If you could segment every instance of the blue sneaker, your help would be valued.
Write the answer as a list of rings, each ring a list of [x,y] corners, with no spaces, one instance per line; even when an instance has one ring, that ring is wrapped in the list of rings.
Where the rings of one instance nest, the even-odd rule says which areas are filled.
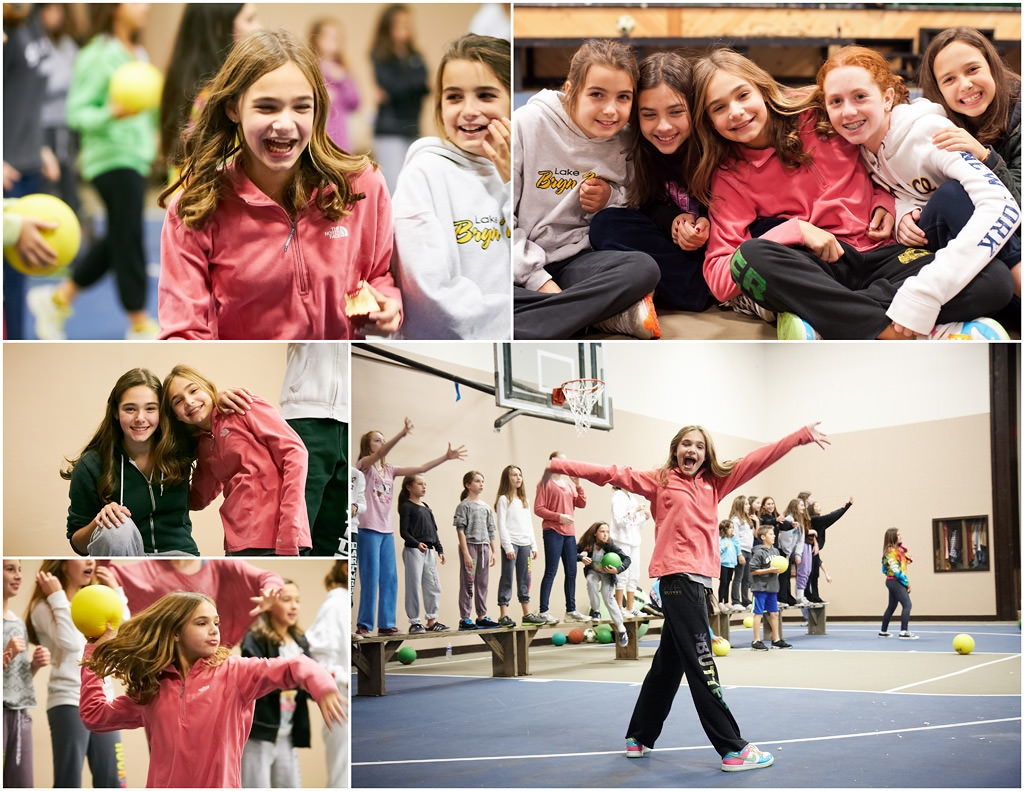
[[[777,321],[777,336],[779,340],[790,340],[805,341],[820,340],[821,336],[805,321],[792,313],[779,313]]]
[[[458,629],[461,631],[476,630],[477,626],[471,619],[468,618],[459,620]]]
[[[641,758],[646,756],[651,750],[651,748],[644,746],[637,740],[631,737],[626,739],[626,756],[629,758]]]
[[[741,752],[729,752],[722,758],[722,770],[731,772],[769,767],[773,764],[774,759],[771,753],[760,751],[755,745],[748,743]]]
[[[964,322],[954,322],[935,326],[930,334],[919,336],[930,340],[973,340],[1006,341],[1010,340],[1010,336],[1000,323],[993,319],[984,317],[972,321]]]
[[[499,627],[499,623],[486,616],[484,616],[477,619],[475,623],[476,627],[482,629],[497,628]]]

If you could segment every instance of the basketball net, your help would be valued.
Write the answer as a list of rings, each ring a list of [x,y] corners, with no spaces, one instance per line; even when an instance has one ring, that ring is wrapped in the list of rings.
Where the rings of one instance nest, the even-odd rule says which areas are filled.
[[[577,436],[581,436],[588,431],[591,425],[591,414],[594,407],[604,390],[604,381],[595,379],[580,379],[567,381],[559,390],[564,403],[568,404],[569,408],[574,420]]]

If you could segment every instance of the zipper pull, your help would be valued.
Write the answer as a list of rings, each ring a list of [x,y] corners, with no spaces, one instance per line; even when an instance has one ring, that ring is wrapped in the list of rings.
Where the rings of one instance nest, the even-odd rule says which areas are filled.
[[[289,244],[294,235],[296,228],[296,222],[294,219],[291,224],[291,229],[285,244],[284,248],[285,253],[288,249]]]

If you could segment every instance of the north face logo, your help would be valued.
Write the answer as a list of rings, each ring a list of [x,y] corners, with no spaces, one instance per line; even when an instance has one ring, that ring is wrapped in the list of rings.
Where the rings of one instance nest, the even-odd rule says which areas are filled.
[[[339,225],[331,228],[325,231],[325,236],[331,239],[336,239],[346,237],[348,236],[348,230],[343,226]]]

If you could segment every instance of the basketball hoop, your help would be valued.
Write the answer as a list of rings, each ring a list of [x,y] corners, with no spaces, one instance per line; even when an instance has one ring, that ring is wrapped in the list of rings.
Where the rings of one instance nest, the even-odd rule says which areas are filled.
[[[561,387],[554,390],[552,396],[552,403],[557,406],[568,404],[570,412],[572,413],[578,437],[589,430],[591,424],[590,420],[593,408],[603,393],[605,382],[598,379],[577,379],[565,382]]]

